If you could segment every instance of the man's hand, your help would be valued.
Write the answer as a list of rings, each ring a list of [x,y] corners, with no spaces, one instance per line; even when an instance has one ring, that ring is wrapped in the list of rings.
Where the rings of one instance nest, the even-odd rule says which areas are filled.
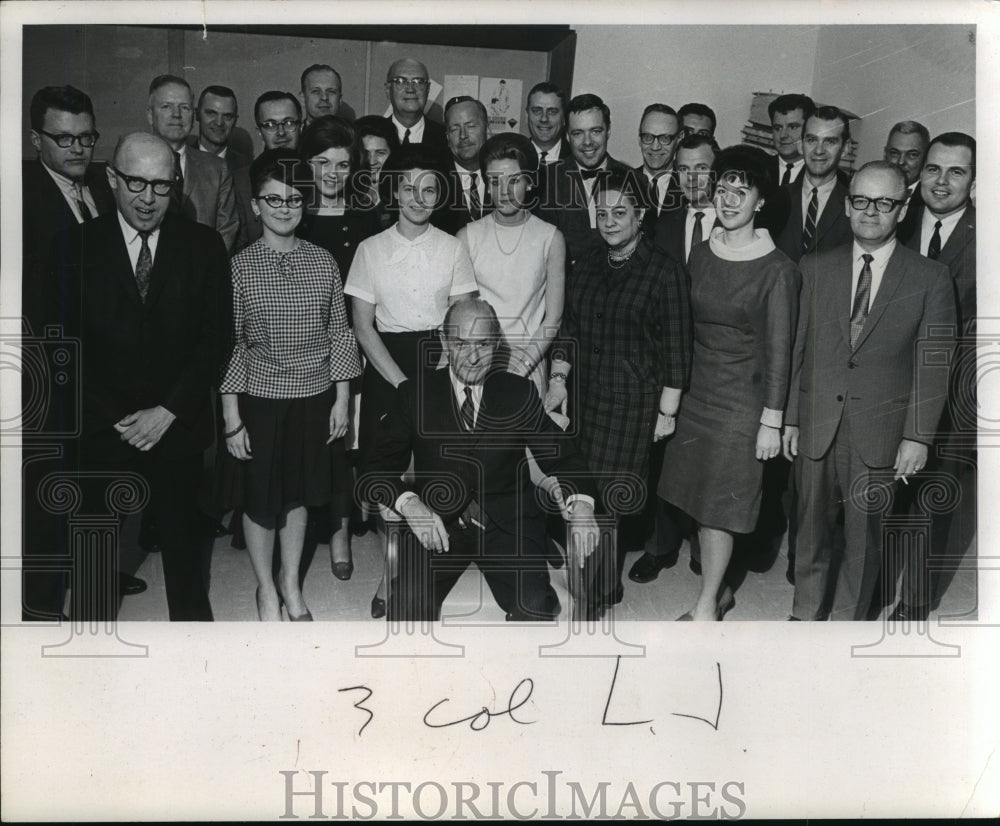
[[[558,409],[564,416],[566,413],[566,406],[568,393],[564,381],[551,381],[543,403],[545,412],[550,413]]]
[[[786,459],[792,461],[798,456],[799,430],[798,426],[790,425],[785,425],[782,437],[782,443],[783,453]]]
[[[563,519],[568,521],[570,517],[562,491],[557,478],[554,476],[544,476],[538,483],[537,487],[544,492],[547,496],[551,505],[558,508]]]
[[[906,477],[922,470],[925,466],[928,455],[928,447],[924,444],[906,439],[902,439],[899,446],[893,467],[896,472],[894,476],[896,480],[902,478],[906,484]]]
[[[339,395],[332,407],[329,418],[329,437],[326,444],[328,444],[345,436],[347,431],[350,420],[349,405],[349,397],[346,393]]]
[[[673,434],[676,428],[676,416],[667,416],[658,412],[654,428],[653,441],[657,442]]]
[[[594,507],[587,502],[578,500],[571,507],[568,529],[569,541],[569,551],[571,563],[582,569],[587,558],[599,547],[600,539],[600,530],[594,516]]]
[[[157,444],[164,434],[177,417],[163,406],[157,406],[153,408],[140,410],[121,419],[114,427],[121,435],[121,439],[141,451],[148,451]]]
[[[403,502],[401,512],[411,530],[425,548],[440,553],[449,551],[449,539],[448,534],[439,515],[428,508],[418,496],[412,496]]]

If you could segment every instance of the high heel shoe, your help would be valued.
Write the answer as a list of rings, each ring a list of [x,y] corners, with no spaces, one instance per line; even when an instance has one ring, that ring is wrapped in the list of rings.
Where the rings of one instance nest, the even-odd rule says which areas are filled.
[[[260,590],[260,586],[257,586],[255,593],[255,598],[259,621],[264,621]],[[282,605],[280,594],[279,597],[279,604],[277,620],[281,621],[281,603]]]
[[[342,581],[350,580],[354,570],[353,560],[343,561],[334,561],[331,555],[331,567],[333,575],[338,579]]]
[[[380,619],[386,615],[386,604],[385,600],[376,595],[372,598],[371,605],[371,617],[375,619]]]
[[[715,612],[715,621],[722,621],[727,613],[735,607],[735,598],[734,593],[728,584],[724,584],[718,595]],[[692,612],[686,612],[676,619],[678,621],[693,621],[693,617]]]
[[[294,622],[308,621],[311,622],[315,620],[307,607],[303,614],[293,615],[288,604],[281,591],[280,585],[278,585],[277,590],[280,604],[284,607],[289,621]]]

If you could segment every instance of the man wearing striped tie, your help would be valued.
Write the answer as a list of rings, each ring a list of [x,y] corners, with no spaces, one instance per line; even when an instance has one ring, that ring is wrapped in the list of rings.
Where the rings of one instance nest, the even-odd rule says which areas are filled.
[[[897,243],[895,233],[906,190],[905,176],[897,166],[879,160],[864,165],[852,180],[849,195],[835,207],[846,211],[853,240],[832,250],[806,256],[799,262],[803,281],[783,444],[785,454],[794,465],[798,519],[793,620],[866,620],[882,562],[882,515],[888,511],[894,490],[924,469],[946,398],[956,315],[952,282],[947,267]]]
[[[825,251],[850,241],[851,233],[849,222],[841,207],[848,193],[847,188],[838,176],[839,163],[850,139],[849,121],[846,115],[836,107],[824,106],[818,108],[806,121],[802,131],[802,142],[805,165],[803,174],[789,185],[787,190],[789,199],[789,218],[775,240],[776,246],[797,262],[804,254]]]

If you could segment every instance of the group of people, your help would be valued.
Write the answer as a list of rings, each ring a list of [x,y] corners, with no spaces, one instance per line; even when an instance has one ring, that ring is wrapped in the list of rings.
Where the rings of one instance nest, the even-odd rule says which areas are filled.
[[[299,568],[310,513],[323,508],[329,517],[331,567],[340,580],[353,574],[350,520],[375,512],[388,550],[371,616],[434,621],[457,578],[474,562],[509,620],[553,620],[561,610],[549,567],[567,565],[575,615],[594,621],[624,599],[625,554],[646,547],[627,574],[635,584],[653,581],[689,538],[701,593],[679,620],[721,620],[736,602],[730,570],[741,536],[755,533],[774,511],[793,548],[791,620],[866,619],[878,610],[885,513],[916,508],[926,470],[950,474],[974,493],[975,447],[957,436],[975,426],[975,390],[955,351],[975,333],[975,139],[957,131],[931,137],[921,124],[903,120],[889,134],[883,157],[850,174],[840,164],[851,137],[848,115],[800,94],[780,95],[770,105],[775,155],[745,144],[719,149],[714,111],[703,103],[648,105],[637,128],[643,164],[631,169],[608,155],[611,110],[597,94],[566,95],[550,82],[537,83],[527,95],[527,135],[490,132],[484,103],[464,95],[445,102],[443,126],[426,117],[430,79],[423,63],[406,57],[391,64],[384,84],[392,115],[341,118],[342,80],[332,66],[316,64],[302,73],[300,94],[268,90],[255,101],[254,118],[264,149],[255,157],[236,145],[237,100],[227,86],[207,86],[197,100],[185,79],[163,74],[149,84],[148,131],[120,136],[108,166],[91,162],[98,135],[92,102],[75,87],[43,87],[31,101],[31,137],[39,158],[24,164],[24,313],[34,332],[55,324],[82,345],[79,380],[54,389],[50,417],[66,416],[71,393],[82,399],[79,434],[63,439],[54,472],[91,479],[133,473],[149,485],[146,514],[160,534],[170,620],[211,620],[199,543],[198,491],[206,448],[216,444],[215,472],[238,515],[255,578],[259,619],[311,620]],[[57,518],[25,497],[25,619],[61,614],[64,578],[34,560],[67,542]],[[109,564],[73,559],[73,616],[113,619],[120,596],[146,587]],[[924,546],[917,542],[892,619],[926,620],[932,601]],[[25,463],[27,493],[53,465]]]

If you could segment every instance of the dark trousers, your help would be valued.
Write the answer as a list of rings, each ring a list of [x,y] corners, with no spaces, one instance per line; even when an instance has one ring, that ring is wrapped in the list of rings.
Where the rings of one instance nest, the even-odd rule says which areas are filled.
[[[144,478],[149,488],[149,500],[146,508],[158,525],[169,615],[170,621],[211,621],[213,617],[203,572],[201,538],[198,531],[199,519],[198,495],[202,466],[202,453],[177,448],[165,438],[149,452],[143,453],[115,438],[99,438],[81,449],[82,468],[105,476],[125,472],[135,473]],[[117,613],[117,600],[103,599],[99,588],[87,583],[91,576],[99,575],[100,563],[92,559],[92,549],[84,547],[75,551],[79,558],[75,562],[82,574],[82,586],[87,598],[81,601],[75,594],[72,602],[74,619],[113,619]],[[107,483],[96,479],[92,482],[91,507],[99,506],[94,499],[104,491]]]
[[[531,542],[493,528],[483,531],[475,527],[461,529],[456,524],[449,527],[449,552],[441,554],[426,550],[405,523],[394,523],[391,528],[399,542],[397,575],[391,586],[387,606],[389,621],[438,621],[444,601],[467,567],[474,562],[482,574],[494,598],[509,621],[554,620],[560,609],[558,598],[551,585],[541,543]]]
[[[37,455],[31,455],[33,449],[26,445],[22,481],[23,518],[22,523],[22,621],[58,619],[62,614],[68,573],[71,565],[67,517],[46,506],[43,499],[47,498],[42,486],[47,479],[66,476],[72,463],[65,458],[50,455],[59,447],[46,448]]]
[[[848,420],[846,413],[831,446],[821,459],[809,459],[801,451],[794,465],[797,496],[797,543],[795,563],[795,586],[792,615],[801,620],[866,620],[881,566],[881,519],[887,507],[865,507],[865,492],[870,489],[873,470],[864,464],[852,443]],[[843,525],[838,524],[843,509]]]

